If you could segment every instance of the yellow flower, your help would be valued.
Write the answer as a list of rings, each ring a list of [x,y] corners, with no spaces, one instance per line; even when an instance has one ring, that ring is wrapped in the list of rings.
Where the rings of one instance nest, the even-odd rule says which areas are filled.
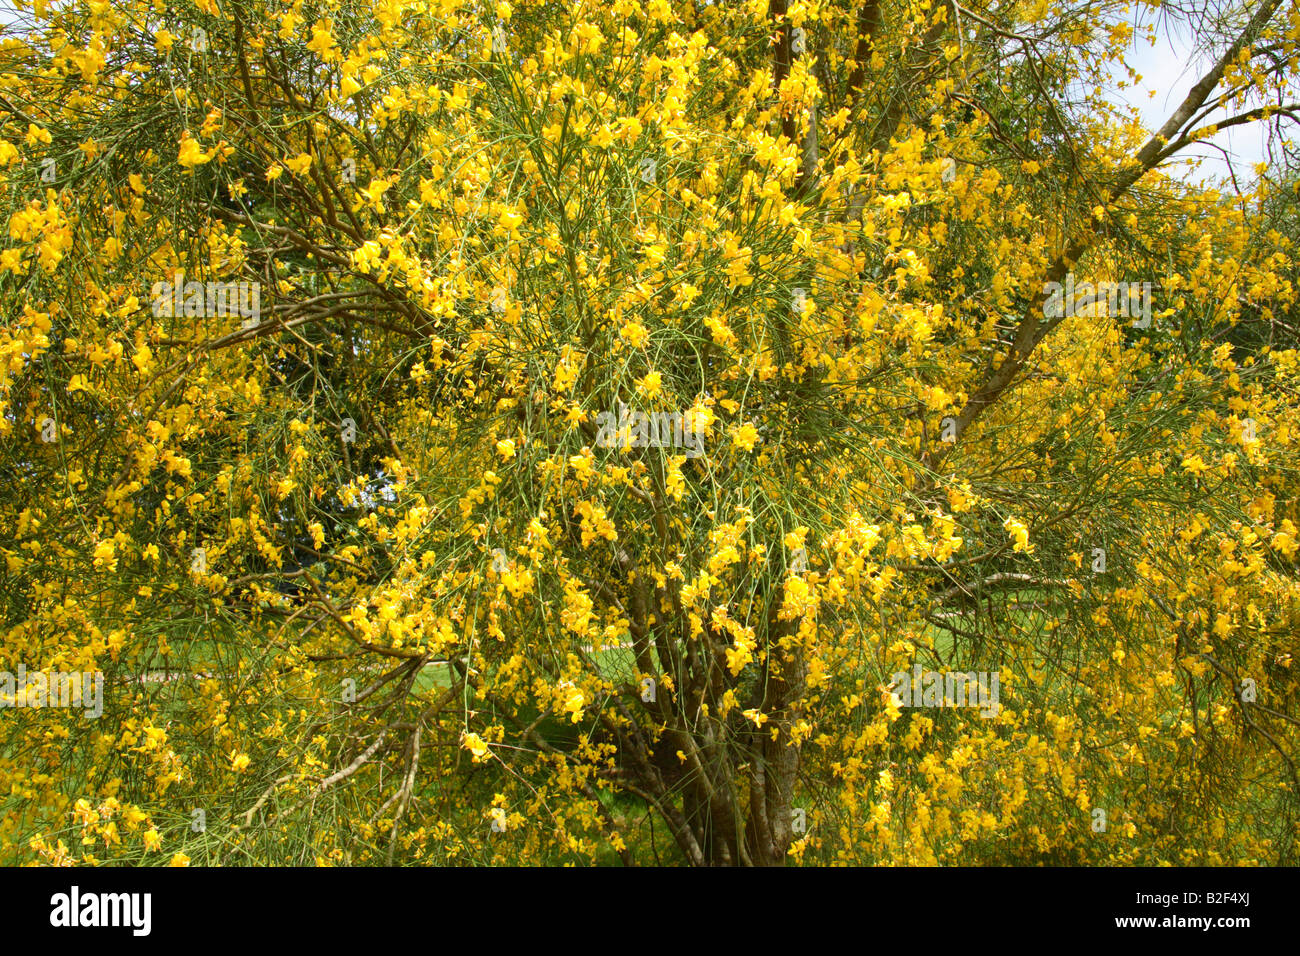
[[[707,434],[716,417],[711,409],[705,406],[697,404],[688,409],[685,416],[697,435]]]
[[[105,568],[111,571],[117,569],[117,562],[115,556],[115,541],[110,538],[99,542],[94,551],[93,556],[94,565],[98,568]]]
[[[498,222],[504,231],[512,238],[520,238],[518,227],[523,220],[523,216],[513,209],[508,207],[502,211],[499,217]]]
[[[737,637],[734,647],[726,647],[725,652],[728,668],[733,676],[737,676],[753,658],[753,650],[756,644],[752,639],[742,635]]]
[[[1033,547],[1029,543],[1028,529],[1023,523],[1010,516],[1004,523],[1004,528],[1014,541],[1013,552],[1019,552],[1032,553]]]
[[[1282,529],[1277,532],[1270,541],[1270,546],[1274,549],[1280,551],[1289,559],[1294,559],[1300,547],[1297,543],[1295,524],[1286,518],[1282,523]]]
[[[232,758],[232,769],[238,773],[243,772],[248,766],[250,762],[250,757],[246,754],[240,753]]]
[[[461,743],[463,748],[470,751],[475,763],[481,762],[484,757],[489,753],[489,747],[476,733],[464,733]]]
[[[736,445],[746,451],[751,451],[759,438],[758,431],[752,423],[747,422],[733,432],[733,439]]]
[[[138,824],[146,818],[146,814],[137,807],[128,807],[122,814],[123,823],[132,831],[136,828]]]
[[[662,387],[662,375],[657,371],[651,371],[637,382],[639,390],[649,397],[654,398],[660,394]]]
[[[569,457],[568,462],[575,474],[575,476],[581,480],[591,475],[592,471],[592,462],[591,458],[585,455],[574,455]]]
[[[157,829],[153,828],[143,834],[143,840],[146,852],[155,852],[161,849],[162,842],[161,837]]]
[[[338,49],[336,40],[333,36],[328,22],[318,21],[312,25],[312,39],[307,43],[306,47],[314,52],[326,63],[333,62],[341,58]]]
[[[580,721],[586,702],[585,698],[581,690],[570,685],[563,699],[563,710],[570,715],[571,722],[576,723]]]
[[[648,331],[639,323],[635,321],[630,321],[624,325],[620,331],[620,336],[634,348],[639,348],[647,339],[649,335]]]
[[[310,168],[312,162],[312,158],[308,153],[303,153],[294,158],[286,160],[284,164],[290,171],[299,176],[305,175]]]
[[[147,374],[152,366],[152,353],[147,345],[140,345],[136,350],[132,358],[132,362],[142,375]]]
[[[190,857],[189,857],[183,853],[177,852],[171,859],[168,866],[179,867],[188,867],[190,863]]]
[[[178,163],[185,168],[191,168],[208,162],[212,159],[212,154],[205,154],[196,140],[195,141],[187,130],[183,133],[180,143],[178,155]]]
[[[515,443],[511,440],[507,439],[496,442],[496,451],[504,461],[512,460],[515,456],[516,452]]]
[[[374,178],[369,184],[364,191],[365,195],[377,212],[383,213],[385,210],[382,201],[383,194],[394,184],[392,182],[381,178]]]

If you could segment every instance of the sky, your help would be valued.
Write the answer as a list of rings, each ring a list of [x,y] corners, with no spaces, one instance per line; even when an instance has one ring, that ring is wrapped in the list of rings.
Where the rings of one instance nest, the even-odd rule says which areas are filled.
[[[1161,126],[1203,74],[1213,65],[1209,56],[1194,50],[1190,31],[1185,24],[1171,24],[1168,20],[1158,25],[1158,35],[1155,44],[1146,42],[1145,30],[1136,31],[1128,56],[1129,64],[1143,77],[1139,86],[1112,92],[1112,102],[1137,107],[1145,127],[1153,132]],[[1261,124],[1248,124],[1224,130],[1209,140],[1227,152],[1228,156],[1206,144],[1193,144],[1180,152],[1179,156],[1203,159],[1199,168],[1192,171],[1185,162],[1179,167],[1170,166],[1167,171],[1191,182],[1227,178],[1230,164],[1244,190],[1255,177],[1254,164],[1266,160],[1266,128]],[[1227,118],[1221,112],[1215,118]]]

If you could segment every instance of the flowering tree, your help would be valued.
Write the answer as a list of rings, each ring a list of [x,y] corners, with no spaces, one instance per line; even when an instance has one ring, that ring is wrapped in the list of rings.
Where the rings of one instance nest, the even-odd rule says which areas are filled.
[[[0,44],[0,187],[9,229],[0,254],[0,437],[5,669],[46,676],[0,686],[5,859],[56,862],[644,862],[771,865],[786,862],[1290,863],[1296,850],[1297,461],[1296,183],[1284,137],[1294,120],[1298,5],[1275,0],[1159,14],[1195,30],[1205,52],[1199,79],[1153,136],[1106,96],[1154,9],[1115,2],[533,3],[206,0],[183,4],[37,0]],[[1217,130],[1248,124],[1270,132],[1277,160],[1227,194],[1185,183],[1168,167]],[[101,711],[50,704],[61,673],[102,677]]]

